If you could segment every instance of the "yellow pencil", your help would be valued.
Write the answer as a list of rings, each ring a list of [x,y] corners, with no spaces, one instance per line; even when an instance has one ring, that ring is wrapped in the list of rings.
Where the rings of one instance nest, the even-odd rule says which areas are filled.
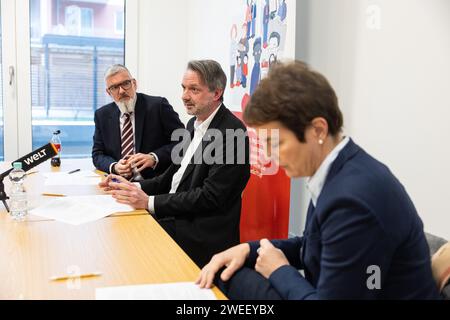
[[[100,272],[92,272],[94,273],[80,274],[69,275],[57,276],[53,276],[49,279],[52,281],[61,281],[71,279],[77,279],[95,277],[100,276],[103,274]]]
[[[46,193],[42,193],[43,196],[54,197],[64,197],[67,195],[61,194]]]

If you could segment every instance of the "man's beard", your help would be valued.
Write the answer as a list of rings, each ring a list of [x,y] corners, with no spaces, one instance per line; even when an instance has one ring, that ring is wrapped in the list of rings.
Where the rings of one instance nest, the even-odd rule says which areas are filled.
[[[130,113],[134,112],[136,99],[136,94],[134,97],[129,99],[126,101],[115,101],[116,104],[122,113]]]

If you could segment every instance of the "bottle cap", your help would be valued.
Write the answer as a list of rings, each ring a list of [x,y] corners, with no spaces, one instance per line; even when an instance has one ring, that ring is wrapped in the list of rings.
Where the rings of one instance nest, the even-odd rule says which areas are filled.
[[[61,133],[61,131],[60,130],[56,130],[56,131],[52,133],[55,135],[57,135]]]
[[[13,164],[13,168],[16,169],[22,169],[22,163],[20,162],[14,162]]]

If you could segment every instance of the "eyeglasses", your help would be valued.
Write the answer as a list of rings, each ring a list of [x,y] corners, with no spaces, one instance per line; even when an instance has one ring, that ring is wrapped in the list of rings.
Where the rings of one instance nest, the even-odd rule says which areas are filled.
[[[129,90],[132,86],[132,81],[135,79],[128,79],[130,80],[126,80],[118,84],[113,85],[109,87],[108,86],[108,91],[112,94],[117,94],[120,88],[121,88],[124,90]]]

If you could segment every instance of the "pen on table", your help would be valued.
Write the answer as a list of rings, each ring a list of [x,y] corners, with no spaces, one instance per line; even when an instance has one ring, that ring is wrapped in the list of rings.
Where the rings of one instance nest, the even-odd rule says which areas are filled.
[[[39,172],[37,171],[31,171],[33,172],[28,172],[24,175],[27,175],[28,176]]]
[[[74,169],[76,170],[69,171],[68,174],[72,174],[76,172],[80,171],[80,169]]]
[[[80,274],[66,275],[58,276],[54,276],[50,277],[50,280],[53,281],[59,281],[71,279],[89,278],[94,277],[100,276],[103,274],[100,272],[94,272],[92,273]]]
[[[67,195],[62,194],[46,193],[42,193],[43,196],[54,197],[64,197]]]

